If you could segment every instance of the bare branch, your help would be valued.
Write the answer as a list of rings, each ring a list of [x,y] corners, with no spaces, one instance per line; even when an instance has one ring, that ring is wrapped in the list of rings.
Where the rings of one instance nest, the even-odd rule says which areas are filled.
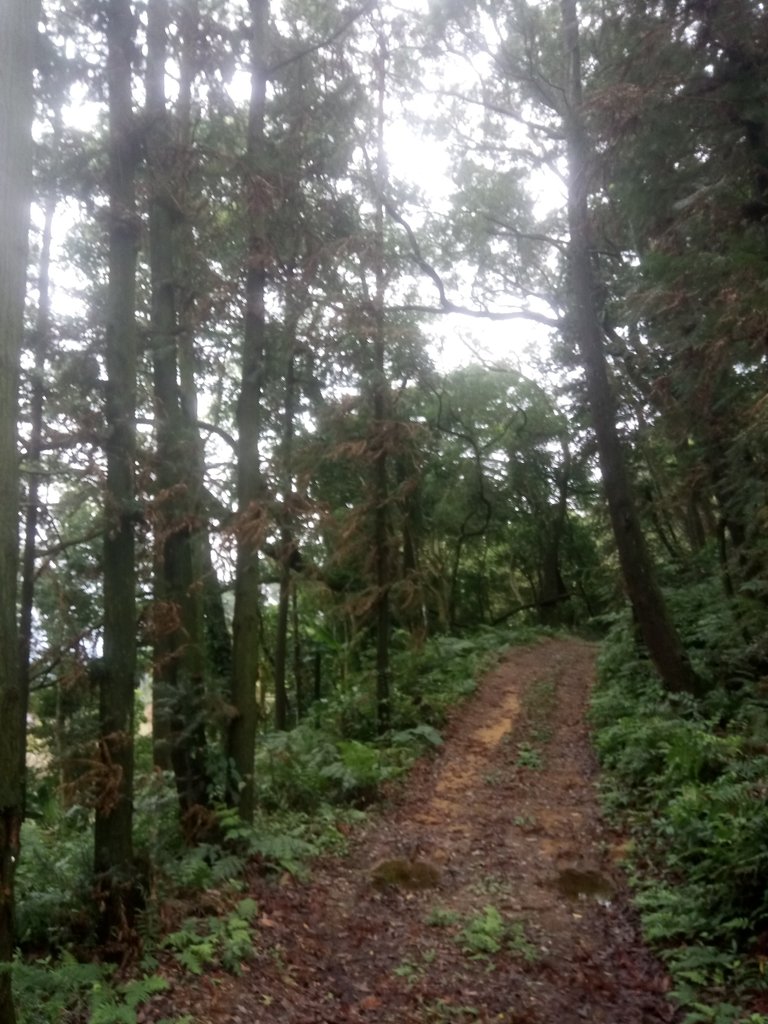
[[[521,231],[508,222],[492,216],[489,213],[486,217],[488,222],[503,233],[520,241],[525,241],[540,242],[556,248],[561,252],[566,253],[568,244],[566,240],[556,238],[542,233],[528,232]]]
[[[445,304],[438,307],[429,306],[424,304],[405,304],[386,307],[391,312],[412,312],[426,314],[455,314],[498,322],[517,320],[526,320],[544,325],[553,329],[561,329],[564,321],[531,310],[497,311],[470,308],[450,302]]]
[[[235,453],[238,447],[237,443],[231,434],[224,429],[214,424],[201,420],[197,420],[197,428],[210,434],[212,433],[218,435]]]
[[[79,546],[97,538],[103,534],[104,526],[101,524],[80,535],[62,541],[48,548],[39,550],[35,555],[38,560],[51,558],[62,553],[70,548]]]
[[[493,311],[462,306],[455,303],[448,299],[444,283],[436,270],[426,260],[413,230],[389,201],[385,200],[384,205],[390,217],[404,229],[409,240],[415,262],[436,287],[439,298],[439,307],[433,307],[421,304],[410,304],[387,307],[391,311],[417,312],[435,314],[455,313],[476,318],[498,321],[525,319],[556,329],[562,326],[561,320],[531,310]]]
[[[573,595],[569,592],[538,602],[532,602],[519,605],[497,616],[492,620],[491,625],[498,626],[507,620],[523,611],[543,607],[551,606],[570,599]]]
[[[489,111],[514,120],[530,130],[537,132],[554,141],[562,141],[564,137],[560,130],[542,123],[529,120],[511,108],[485,99],[477,99],[454,90],[438,90],[436,95],[457,99],[471,105],[480,106]],[[535,154],[531,154],[531,159],[537,159]]]
[[[373,10],[379,0],[370,0],[358,8],[353,10],[330,35],[308,46],[286,58],[272,65],[267,68],[267,76],[270,77],[280,70],[316,52],[329,46],[339,38],[361,17]]]

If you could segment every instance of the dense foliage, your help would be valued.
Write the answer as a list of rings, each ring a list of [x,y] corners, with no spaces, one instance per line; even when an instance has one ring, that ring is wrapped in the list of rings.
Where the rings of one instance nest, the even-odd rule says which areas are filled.
[[[719,657],[729,641],[737,651],[741,645],[730,618],[723,615],[722,596],[715,588],[699,586],[674,594],[682,630],[711,676],[712,688],[701,703],[665,696],[635,641],[630,623],[624,617],[615,624],[605,642],[593,708],[596,742],[603,769],[603,793],[607,814],[631,836],[625,852],[631,869],[644,930],[669,965],[675,982],[674,997],[686,1008],[686,1022],[744,1020],[744,1006],[764,1007],[762,968],[768,908],[765,879],[768,868],[768,818],[764,780],[768,766],[768,700],[763,689]]]

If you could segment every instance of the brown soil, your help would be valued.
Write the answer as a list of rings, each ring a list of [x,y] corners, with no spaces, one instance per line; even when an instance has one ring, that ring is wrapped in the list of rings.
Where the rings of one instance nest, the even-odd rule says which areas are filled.
[[[595,647],[579,640],[552,639],[530,647],[510,650],[482,682],[476,695],[458,710],[447,729],[441,754],[416,766],[403,790],[354,840],[349,855],[316,864],[308,882],[256,880],[253,893],[260,906],[255,957],[239,979],[218,974],[199,981],[178,980],[144,1018],[147,1022],[188,1011],[197,1024],[338,1024],[361,1021],[370,1024],[491,1024],[650,1024],[675,1018],[664,996],[668,979],[640,942],[616,855],[617,843],[600,817],[594,788],[596,769],[585,722],[585,708],[594,675]],[[483,953],[463,933],[470,919],[490,919],[497,910],[508,926],[506,937],[490,930],[504,948]],[[393,885],[380,881],[391,866],[394,860]]]

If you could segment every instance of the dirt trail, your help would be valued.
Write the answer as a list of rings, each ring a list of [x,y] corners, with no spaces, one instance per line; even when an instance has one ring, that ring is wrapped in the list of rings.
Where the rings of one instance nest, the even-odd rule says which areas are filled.
[[[595,767],[585,724],[585,707],[594,672],[595,647],[581,641],[554,639],[526,648],[512,649],[484,679],[477,694],[453,716],[439,757],[419,763],[393,807],[374,817],[347,857],[319,863],[308,882],[257,883],[256,897],[261,909],[257,956],[242,978],[212,977],[199,988],[171,993],[176,1014],[190,1008],[197,1024],[339,1024],[440,1024],[444,1022],[512,1024],[650,1024],[674,1019],[663,994],[667,980],[639,941],[616,864],[612,838],[600,820],[594,789]],[[413,858],[432,867],[397,885],[374,885],[371,872],[380,861]]]

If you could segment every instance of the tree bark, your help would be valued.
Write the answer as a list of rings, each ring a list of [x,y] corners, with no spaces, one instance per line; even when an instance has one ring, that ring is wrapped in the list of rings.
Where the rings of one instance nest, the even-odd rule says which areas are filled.
[[[563,451],[563,462],[555,475],[558,488],[557,502],[554,507],[547,507],[547,512],[540,525],[543,547],[541,563],[541,581],[538,600],[539,616],[541,623],[548,626],[561,625],[569,614],[569,594],[561,573],[561,547],[568,520],[568,497],[571,469],[571,457],[567,439],[563,438],[561,442]]]
[[[266,515],[264,483],[260,463],[266,331],[265,295],[267,254],[265,181],[262,168],[265,124],[267,38],[269,0],[249,0],[250,32],[251,93],[247,133],[245,193],[248,240],[247,244],[244,328],[241,361],[241,382],[237,408],[238,445],[237,482],[237,547],[234,614],[233,619],[233,673],[231,697],[234,713],[228,732],[228,756],[234,772],[230,787],[230,800],[237,805],[243,821],[252,821],[254,812],[254,759],[258,709],[256,694],[259,673],[260,589],[259,549]]]
[[[100,937],[105,943],[112,933],[132,926],[134,908],[132,827],[134,756],[133,727],[136,674],[136,582],[134,525],[137,517],[135,488],[137,339],[135,320],[135,275],[140,226],[135,207],[135,175],[139,157],[132,103],[132,62],[135,46],[135,22],[129,0],[109,0],[107,7],[107,76],[109,100],[108,188],[109,192],[109,275],[105,348],[106,369],[107,473],[105,502],[103,663],[99,671],[99,752],[103,782],[95,817],[94,864],[101,895]]]
[[[14,955],[14,876],[19,854],[20,829],[23,813],[27,711],[19,677],[16,607],[18,552],[18,506],[17,395],[23,331],[32,154],[31,129],[33,114],[32,75],[34,64],[34,39],[40,5],[32,0],[6,0],[0,7],[0,468],[4,497],[0,505],[0,723],[0,946],[0,1024],[16,1024],[10,973],[5,969]]]
[[[404,453],[399,453],[395,461],[395,470],[399,500],[401,551],[401,568],[400,573],[403,595],[398,610],[399,617],[417,643],[421,643],[425,638],[427,624],[425,606],[423,581],[419,565],[419,544],[421,539],[420,520],[420,495],[415,477],[416,469],[409,470]]]
[[[201,526],[194,537],[194,576],[203,582],[201,596],[205,651],[205,668],[208,702],[213,709],[228,703],[232,674],[232,641],[221,587],[213,562],[205,487],[205,450],[199,427],[196,372],[196,287],[198,256],[192,221],[186,215],[178,226],[177,269],[179,292],[178,358],[182,409],[187,421],[195,426],[195,467],[190,482],[195,481],[194,509]],[[176,115],[180,160],[187,162],[193,160],[193,116],[192,87],[197,72],[200,11],[198,0],[185,0],[179,15],[180,56],[179,61],[179,91]],[[183,201],[192,197],[181,196]]]
[[[276,628],[274,681],[275,689],[275,727],[279,730],[287,730],[289,708],[287,684],[288,650],[288,628],[291,587],[291,559],[296,546],[290,524],[290,508],[293,489],[293,475],[292,468],[295,412],[296,402],[295,345],[296,325],[291,321],[286,332],[289,349],[287,356],[284,395],[283,431],[281,441],[281,495],[279,561],[279,593]]]
[[[385,193],[387,169],[384,132],[385,124],[386,75],[388,54],[384,31],[379,31],[377,61],[377,102],[376,125],[377,140],[376,171],[375,254],[372,338],[373,358],[373,480],[374,552],[376,588],[376,701],[379,733],[384,733],[389,728],[391,719],[391,676],[389,652],[391,627],[390,618],[391,559],[389,534],[388,429],[390,421],[390,396],[386,365],[386,350],[384,236]]]
[[[578,18],[575,0],[560,0],[567,71],[565,126],[568,162],[569,267],[571,298],[571,326],[576,338],[585,375],[591,417],[596,436],[604,488],[625,586],[646,646],[665,687],[674,692],[700,693],[701,682],[692,667],[669,615],[642,530],[622,444],[616,427],[617,413],[605,355],[602,329],[597,302],[598,287],[593,265],[588,199],[591,150],[581,114],[582,92]]]
[[[205,715],[205,652],[202,592],[197,562],[196,536],[200,530],[199,493],[203,489],[198,457],[199,439],[196,424],[186,415],[179,382],[178,253],[184,242],[176,228],[182,215],[173,185],[173,148],[165,92],[165,73],[169,11],[168,0],[152,0],[148,8],[148,46],[146,79],[147,155],[150,185],[149,241],[152,300],[151,318],[156,445],[155,548],[155,652],[153,712],[157,750],[162,735],[172,765],[182,814],[208,802]]]
[[[54,184],[44,201],[44,220],[38,272],[38,300],[37,319],[32,339],[33,368],[31,373],[29,442],[26,453],[27,483],[23,524],[23,537],[19,618],[20,683],[23,705],[27,707],[29,698],[37,544],[37,533],[40,514],[40,490],[45,402],[45,377],[47,356],[50,344],[51,319],[50,314],[50,270],[53,221],[57,206],[56,185]],[[53,149],[57,154],[61,131],[60,109],[54,114]]]

